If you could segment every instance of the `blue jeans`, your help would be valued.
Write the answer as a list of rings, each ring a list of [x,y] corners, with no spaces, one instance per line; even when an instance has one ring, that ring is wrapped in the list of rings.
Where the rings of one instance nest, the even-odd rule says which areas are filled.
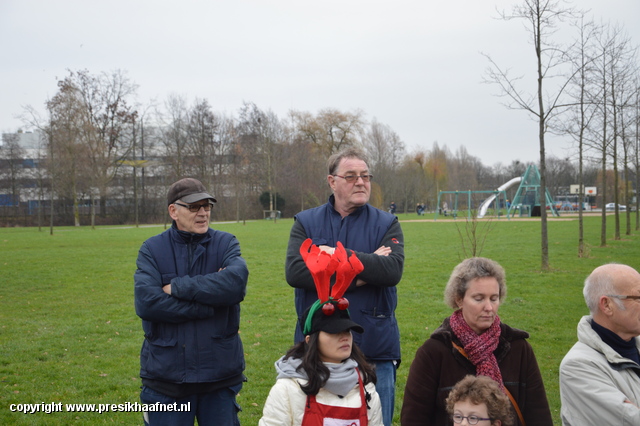
[[[375,362],[377,381],[376,386],[376,390],[380,398],[382,410],[383,422],[385,426],[391,426],[393,421],[395,398],[395,390],[397,363],[396,361],[381,361]]]
[[[217,425],[228,426],[239,426],[238,413],[240,409],[236,402],[236,396],[242,387],[242,384],[235,386],[221,389],[214,392],[190,395],[183,398],[175,398],[165,395],[143,385],[140,397],[142,404],[170,404],[177,403],[178,410],[184,404],[190,403],[190,411],[148,411],[143,414],[145,426],[193,426],[196,418],[199,426]]]

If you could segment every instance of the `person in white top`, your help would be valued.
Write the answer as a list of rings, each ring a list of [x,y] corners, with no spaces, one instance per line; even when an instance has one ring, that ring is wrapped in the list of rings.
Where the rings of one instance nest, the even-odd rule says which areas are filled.
[[[267,398],[259,426],[336,425],[383,426],[380,399],[375,388],[376,377],[374,368],[368,363],[362,352],[353,341],[352,330],[360,334],[365,330],[350,318],[347,301],[342,294],[362,265],[354,254],[349,259],[341,243],[333,255],[320,250],[307,239],[301,249],[318,288],[319,300],[306,311],[301,326],[306,339],[290,348],[286,354],[275,363],[277,379]],[[336,281],[331,287],[330,278],[337,268]]]

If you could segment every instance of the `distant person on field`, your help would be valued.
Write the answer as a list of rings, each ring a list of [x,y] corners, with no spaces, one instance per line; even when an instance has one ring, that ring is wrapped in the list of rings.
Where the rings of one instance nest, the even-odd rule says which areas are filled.
[[[233,235],[209,228],[211,210],[216,200],[197,179],[185,178],[173,183],[167,192],[168,211],[172,221],[171,228],[145,241],[138,252],[134,291],[136,312],[141,319],[145,337],[140,355],[142,386],[140,399],[143,404],[190,404],[191,412],[161,411],[144,412],[145,425],[193,425],[196,418],[199,425],[239,425],[236,397],[245,379],[243,372],[245,367],[243,347],[238,333],[240,318],[240,302],[245,298],[248,273],[246,262],[241,256],[239,243]]]
[[[454,311],[417,351],[408,374],[401,414],[402,426],[425,425],[438,426],[447,424],[449,418],[446,408],[445,400],[452,387],[469,374],[487,376],[495,380],[512,402],[515,419],[520,418],[529,426],[553,426],[552,418],[542,378],[534,352],[527,340],[530,334],[506,325],[498,316],[498,309],[507,293],[505,270],[496,262],[488,258],[474,257],[465,260],[455,267],[445,288],[445,301]]]
[[[493,426],[512,426],[514,423],[509,399],[500,388],[499,384],[489,377],[468,375],[454,386],[446,400],[447,411],[455,424],[463,424]]]
[[[396,213],[396,204],[393,200],[390,204],[389,209],[389,213],[394,214]]]
[[[637,337],[640,333],[640,274],[632,267],[620,264],[606,264],[595,269],[585,280],[583,292],[590,314],[581,318],[577,328],[578,340],[565,356],[560,365],[560,377],[561,415],[563,426],[591,425],[640,425],[640,342]]]
[[[327,182],[333,192],[326,204],[297,213],[291,230],[287,253],[285,273],[287,281],[295,290],[295,304],[299,320],[317,298],[312,277],[299,252],[300,244],[309,237],[322,250],[332,254],[340,241],[349,253],[356,253],[365,269],[352,281],[345,295],[350,303],[350,312],[353,320],[364,327],[364,334],[354,336],[354,340],[364,353],[368,361],[375,365],[377,378],[376,388],[380,396],[385,426],[391,426],[394,411],[396,370],[401,358],[399,330],[395,315],[395,311],[398,299],[396,287],[402,276],[404,260],[404,243],[403,234],[397,217],[370,205],[371,183],[372,175],[364,154],[356,150],[346,150],[329,157]],[[295,342],[303,341],[305,337],[298,323],[295,335]]]

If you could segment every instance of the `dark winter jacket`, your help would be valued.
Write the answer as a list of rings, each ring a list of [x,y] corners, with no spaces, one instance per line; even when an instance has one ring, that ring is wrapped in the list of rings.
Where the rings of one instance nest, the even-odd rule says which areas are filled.
[[[443,323],[418,350],[410,368],[405,390],[400,422],[404,426],[422,425],[447,426],[452,424],[446,411],[445,401],[449,393],[456,383],[467,375],[476,375],[476,367],[452,345],[452,339],[459,347],[463,346],[450,327],[449,317]],[[552,419],[539,367],[532,348],[526,339],[530,336],[525,332],[502,323],[500,341],[494,353],[500,369],[504,384],[517,402],[525,420],[527,426],[553,426]]]
[[[313,280],[299,252],[300,246],[305,239],[311,238],[314,244],[336,247],[338,241],[342,242],[349,255],[353,250],[364,265],[364,271],[355,278],[345,295],[349,302],[349,311],[352,319],[364,328],[364,334],[354,334],[354,341],[371,361],[401,360],[399,331],[395,315],[397,303],[397,292],[396,287],[402,276],[404,257],[404,246],[403,235],[397,217],[366,204],[344,218],[333,207],[333,194],[328,203],[319,207],[300,212],[295,217],[296,221],[291,229],[285,269],[287,281],[295,290],[295,305],[300,320],[305,311],[318,297]],[[392,248],[392,253],[388,256],[381,256],[372,253],[383,245]],[[296,343],[304,338],[298,321],[295,337]],[[360,277],[367,285],[356,287],[355,282]]]
[[[235,377],[241,382],[245,365],[242,344],[238,333],[240,316],[240,303],[245,297],[248,272],[246,262],[241,256],[239,243],[233,235],[211,229],[205,234],[190,234],[176,230],[175,223],[170,229],[145,241],[139,251],[135,278],[135,306],[137,314],[141,317],[145,337],[140,356],[142,378],[181,384],[227,382]],[[171,283],[171,295],[163,293],[162,286]]]

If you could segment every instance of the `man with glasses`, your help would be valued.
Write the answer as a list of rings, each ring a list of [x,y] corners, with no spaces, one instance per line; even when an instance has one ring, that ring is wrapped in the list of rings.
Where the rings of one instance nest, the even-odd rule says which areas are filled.
[[[239,334],[240,302],[245,298],[248,273],[246,262],[241,256],[239,242],[232,234],[211,229],[209,225],[211,209],[216,200],[197,179],[185,178],[172,184],[168,192],[168,211],[172,221],[171,228],[145,241],[139,250],[134,291],[136,313],[141,317],[145,338],[140,355],[142,387],[140,399],[143,404],[176,404],[177,410],[187,406],[189,411],[149,411],[142,414],[146,425],[181,425],[194,424],[196,417],[199,425],[239,425],[236,397],[245,379],[243,373],[245,366],[243,349]]]
[[[561,415],[564,426],[586,425],[640,425],[640,342],[637,337],[640,333],[640,274],[630,266],[619,264],[606,264],[595,269],[585,281],[583,293],[591,315],[582,317],[578,325],[578,341],[569,351],[560,364],[560,375]]]
[[[376,388],[381,400],[384,425],[390,426],[393,418],[395,393],[396,371],[400,361],[400,346],[399,331],[395,315],[397,300],[396,286],[402,277],[404,258],[404,244],[402,231],[396,216],[369,205],[372,177],[364,154],[356,150],[347,150],[333,155],[328,161],[328,171],[327,182],[333,193],[325,205],[297,213],[291,230],[286,259],[286,280],[295,290],[295,302],[298,318],[302,318],[307,308],[317,300],[317,294],[312,277],[300,254],[300,246],[308,237],[322,250],[333,253],[338,242],[342,243],[348,252],[355,252],[364,266],[364,271],[354,279],[344,296],[349,300],[349,309],[352,319],[363,326],[365,333],[354,336],[354,342],[362,349],[368,360],[376,366],[377,381]],[[298,320],[295,335],[295,342],[303,341],[304,337]]]

